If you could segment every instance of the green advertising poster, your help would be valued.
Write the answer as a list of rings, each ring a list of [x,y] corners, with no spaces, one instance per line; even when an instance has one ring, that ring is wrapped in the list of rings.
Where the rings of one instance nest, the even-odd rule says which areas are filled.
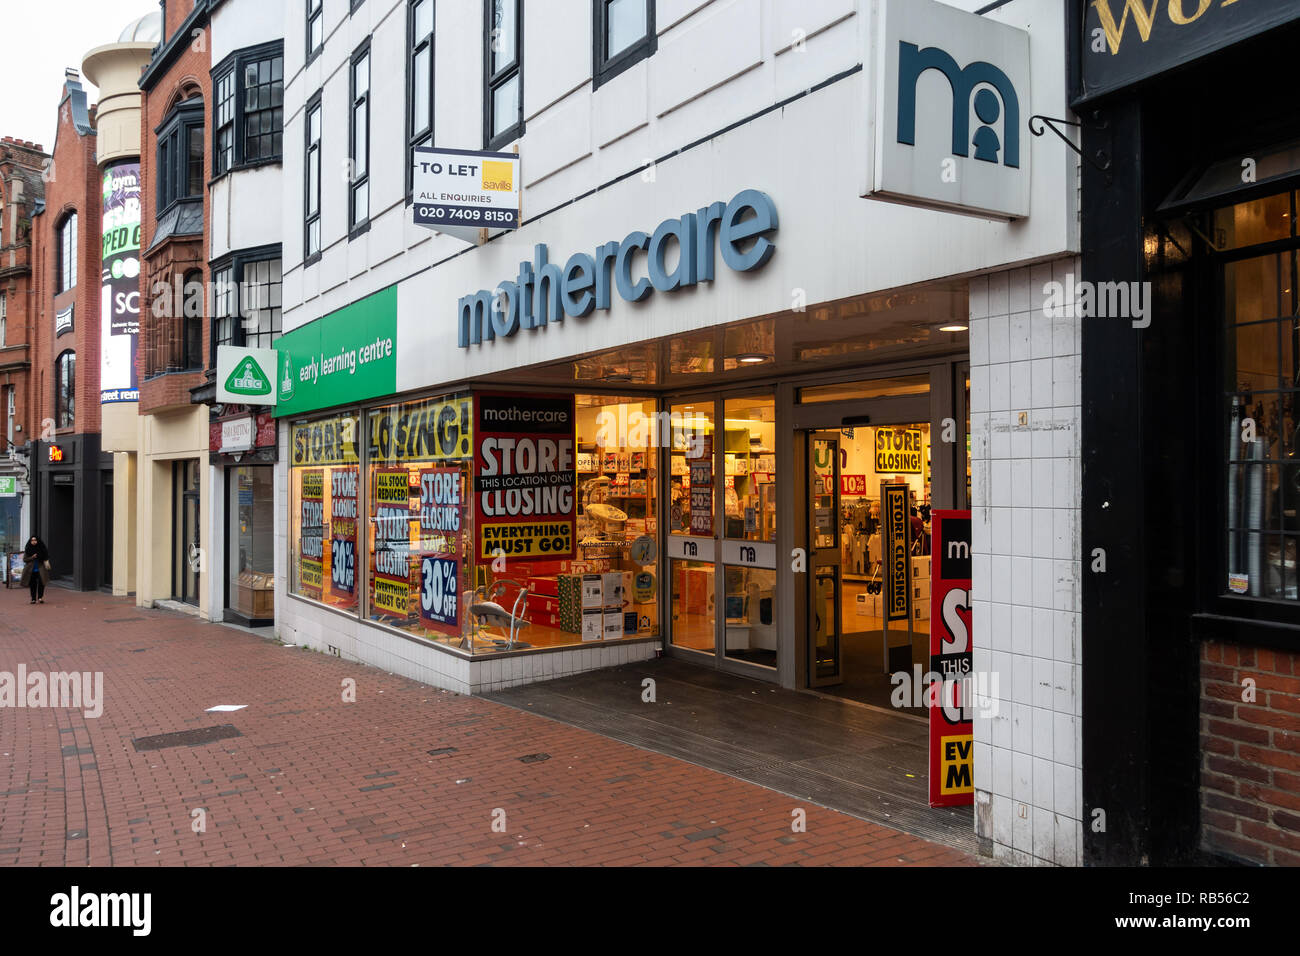
[[[11,476],[0,476],[0,497],[13,497],[18,495],[18,478]]]
[[[393,394],[396,389],[396,286],[391,286],[282,336],[277,340],[278,360],[276,417],[282,417]]]

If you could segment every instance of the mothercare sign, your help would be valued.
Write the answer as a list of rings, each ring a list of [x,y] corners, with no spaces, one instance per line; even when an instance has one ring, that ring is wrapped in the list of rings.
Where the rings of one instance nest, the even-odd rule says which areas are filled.
[[[277,341],[278,363],[275,379],[276,416],[284,416],[392,394],[396,391],[396,320],[397,288],[391,286],[284,335]]]

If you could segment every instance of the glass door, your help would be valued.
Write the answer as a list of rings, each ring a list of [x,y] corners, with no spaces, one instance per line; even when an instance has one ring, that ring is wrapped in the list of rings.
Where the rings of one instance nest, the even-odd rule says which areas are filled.
[[[174,599],[194,605],[199,604],[199,580],[204,558],[200,545],[200,467],[197,458],[173,462],[174,523],[173,528],[173,577]]]
[[[809,617],[810,650],[809,677],[811,686],[826,686],[842,682],[841,614],[842,568],[839,516],[840,512],[840,435],[836,432],[811,432],[808,437],[809,476],[808,553],[810,574]]]

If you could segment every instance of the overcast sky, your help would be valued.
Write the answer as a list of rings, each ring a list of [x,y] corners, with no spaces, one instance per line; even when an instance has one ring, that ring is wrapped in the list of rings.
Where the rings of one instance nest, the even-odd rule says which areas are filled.
[[[0,53],[0,88],[5,94],[0,100],[0,135],[35,141],[51,151],[57,122],[57,111],[66,66],[80,70],[83,56],[93,48],[115,42],[126,24],[158,8],[157,0],[3,0],[3,49]],[[97,101],[97,91],[86,83],[91,104]]]

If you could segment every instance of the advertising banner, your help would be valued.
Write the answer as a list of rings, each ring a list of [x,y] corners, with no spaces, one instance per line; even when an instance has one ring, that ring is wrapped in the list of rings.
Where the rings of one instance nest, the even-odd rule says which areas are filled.
[[[330,531],[331,541],[331,589],[335,596],[342,598],[351,598],[355,596],[356,586],[356,556],[359,468],[355,467],[333,468],[330,475],[331,507]]]
[[[575,497],[575,416],[573,395],[482,393],[475,395],[475,510],[480,559],[565,559],[573,556],[576,518]]]
[[[295,466],[356,464],[359,460],[356,441],[359,421],[358,416],[354,414],[336,416],[311,422],[296,424],[291,428],[290,445],[291,464]]]
[[[112,164],[105,168],[102,186],[101,227],[102,249],[100,399],[102,404],[139,400],[136,360],[139,325],[139,293],[141,213],[140,206],[140,166],[138,162]]]
[[[324,469],[314,468],[304,471],[301,477],[299,572],[299,592],[305,596],[320,600],[323,585],[324,527]]]
[[[904,474],[922,474],[924,464],[923,433],[920,429],[879,427],[875,431],[875,471],[881,475]]]
[[[411,547],[410,536],[411,524],[409,474],[405,468],[375,470],[372,492],[375,531],[374,546],[375,577],[372,604],[374,610],[402,619],[411,617],[411,593],[410,570]]]
[[[862,497],[866,496],[867,480],[865,474],[841,474],[841,496],[849,496]]]
[[[276,415],[280,417],[390,395],[396,392],[396,286],[390,286],[283,335],[276,342],[278,369],[275,377],[276,397]]]
[[[911,572],[909,533],[908,484],[881,482],[882,517],[881,540],[885,575],[883,591],[885,620],[889,622],[900,621],[910,622]]]
[[[409,403],[376,410],[370,416],[370,461],[388,463],[466,459],[473,454],[471,421],[473,400],[467,394],[458,397]]]
[[[514,230],[519,226],[519,156],[514,153],[491,152],[415,147],[413,161],[413,224],[438,230],[468,241],[477,241],[477,230],[484,228]]]
[[[690,520],[689,531],[691,535],[709,536],[713,534],[713,508],[714,504],[713,473],[714,456],[712,435],[708,435],[687,451],[689,470]],[[692,456],[694,451],[698,451],[698,457]]]
[[[459,467],[435,467],[420,470],[420,615],[425,627],[455,636],[460,634],[458,597],[460,592],[461,535],[464,524],[464,477]]]
[[[929,800],[931,807],[973,804],[973,690],[970,589],[971,583],[971,511],[937,510],[932,512],[933,530],[931,601],[930,673],[940,681],[937,694],[929,694]]]

